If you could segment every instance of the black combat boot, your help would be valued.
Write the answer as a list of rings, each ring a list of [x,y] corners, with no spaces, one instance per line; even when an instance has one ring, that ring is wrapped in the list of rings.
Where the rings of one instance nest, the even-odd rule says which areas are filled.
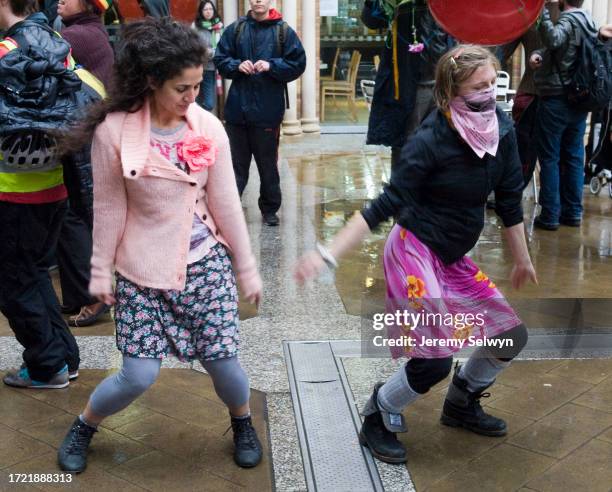
[[[369,448],[372,454],[381,461],[394,464],[405,463],[407,459],[406,449],[396,436],[396,432],[407,432],[402,414],[391,414],[381,409],[378,404],[378,392],[383,383],[377,383],[375,387],[372,395],[366,404],[361,414],[365,417],[359,436],[360,443],[364,446]]]
[[[58,451],[58,462],[61,469],[68,472],[79,473],[85,471],[87,464],[87,456],[88,448],[94,433],[98,430],[84,423],[77,417],[65,438]]]
[[[489,397],[490,393],[483,392],[493,383],[474,392],[470,392],[467,388],[467,382],[459,377],[459,368],[457,367],[447,393],[442,412],[441,419],[442,424],[453,427],[462,427],[478,434],[489,436],[504,436],[507,432],[507,426],[505,421],[486,413],[481,406],[479,399]]]
[[[235,446],[234,455],[234,460],[237,465],[244,468],[251,468],[258,465],[262,458],[262,447],[252,423],[251,416],[244,418],[231,418],[231,425],[234,435],[234,442]]]

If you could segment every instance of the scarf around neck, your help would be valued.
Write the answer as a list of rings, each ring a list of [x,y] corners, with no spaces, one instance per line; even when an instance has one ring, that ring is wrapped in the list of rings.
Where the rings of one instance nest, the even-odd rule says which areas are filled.
[[[499,124],[496,113],[496,87],[485,90],[471,93],[464,96],[457,96],[450,101],[450,109],[451,119],[453,124],[462,138],[481,159],[487,153],[495,157],[499,142]]]

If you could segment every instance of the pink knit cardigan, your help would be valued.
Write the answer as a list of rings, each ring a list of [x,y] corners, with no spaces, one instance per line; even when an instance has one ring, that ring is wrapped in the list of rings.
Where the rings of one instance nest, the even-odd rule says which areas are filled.
[[[183,290],[185,286],[187,261],[194,210],[210,229],[217,240],[228,247],[239,282],[258,274],[235,181],[228,138],[222,125],[218,119],[195,104],[190,105],[186,117],[189,126],[196,134],[211,137],[218,147],[217,161],[207,169],[189,175],[181,171],[150,147],[150,111],[147,103],[136,113],[112,113],[96,128],[92,148],[92,160],[94,187],[94,210],[93,249],[90,290],[93,295],[112,293],[112,267],[123,276],[141,286],[167,290]]]

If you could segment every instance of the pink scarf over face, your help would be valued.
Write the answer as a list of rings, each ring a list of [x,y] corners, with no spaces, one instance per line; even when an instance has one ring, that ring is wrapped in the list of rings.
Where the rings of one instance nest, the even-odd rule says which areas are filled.
[[[486,152],[495,157],[499,142],[499,125],[496,113],[496,87],[485,90],[471,93],[464,96],[457,96],[450,101],[451,120],[462,138],[481,159]]]

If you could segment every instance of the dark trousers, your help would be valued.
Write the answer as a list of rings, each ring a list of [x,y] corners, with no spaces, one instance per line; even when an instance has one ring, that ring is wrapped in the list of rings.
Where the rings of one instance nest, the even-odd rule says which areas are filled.
[[[20,344],[24,347],[23,358],[33,379],[47,381],[67,364],[71,371],[79,367],[79,349],[61,314],[57,297],[54,291],[48,270],[53,261],[61,224],[66,210],[66,201],[35,205],[0,202],[0,310],[6,317]]]
[[[62,301],[65,306],[78,308],[95,303],[96,299],[91,297],[88,290],[90,278],[92,247],[92,232],[88,225],[69,207],[64,219],[60,232],[56,256],[59,269],[60,282],[62,294]]]
[[[280,127],[268,128],[245,125],[238,125],[226,124],[226,130],[229,138],[234,169],[238,190],[241,196],[248,182],[249,172],[252,156],[255,159],[260,177],[260,195],[258,203],[263,215],[276,213],[281,205],[281,196],[280,179],[278,165],[278,152]]]
[[[522,164],[525,188],[531,180],[536,165],[537,157],[537,127],[536,122],[538,101],[538,97],[528,94],[519,94],[515,99],[512,113],[515,123],[515,127],[519,156]]]
[[[422,121],[436,108],[433,97],[433,84],[428,84],[422,83],[417,85],[415,100],[415,105],[407,120],[405,131],[406,141],[420,126]],[[391,162],[392,170],[399,162],[401,155],[402,146],[398,147],[392,147]]]
[[[217,96],[216,91],[216,70],[204,70],[202,82],[200,86],[200,90],[198,95],[196,101],[201,107],[208,111],[212,111],[214,109]]]

